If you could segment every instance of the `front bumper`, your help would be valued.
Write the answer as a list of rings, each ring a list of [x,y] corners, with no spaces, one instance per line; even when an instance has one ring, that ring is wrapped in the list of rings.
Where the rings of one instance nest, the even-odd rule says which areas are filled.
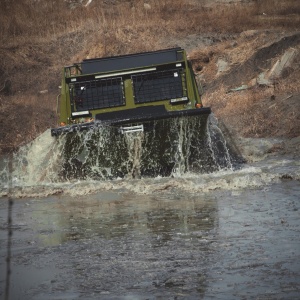
[[[211,109],[209,107],[201,108],[190,109],[177,111],[166,111],[164,105],[158,106],[149,106],[119,111],[109,113],[105,113],[96,115],[96,121],[87,123],[74,124],[56,128],[51,129],[51,136],[58,136],[64,133],[68,133],[93,129],[98,128],[104,126],[119,126],[128,124],[139,123],[172,118],[177,118],[189,116],[204,115],[208,115],[211,113]]]

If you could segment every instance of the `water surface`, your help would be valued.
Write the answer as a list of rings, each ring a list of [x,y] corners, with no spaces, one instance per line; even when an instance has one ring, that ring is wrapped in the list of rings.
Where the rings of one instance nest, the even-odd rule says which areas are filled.
[[[273,160],[245,167],[238,171],[226,171],[198,176],[194,174],[179,178],[160,178],[136,180],[117,180],[104,183],[82,182],[60,186],[61,192],[57,195],[47,196],[47,187],[37,189],[35,193],[42,195],[42,191],[46,192],[43,197],[33,197],[15,198],[12,213],[12,247],[10,299],[297,299],[300,295],[300,225],[299,216],[300,202],[299,167],[289,160]],[[0,202],[1,283],[1,295],[4,295],[7,248],[7,201],[3,197]]]

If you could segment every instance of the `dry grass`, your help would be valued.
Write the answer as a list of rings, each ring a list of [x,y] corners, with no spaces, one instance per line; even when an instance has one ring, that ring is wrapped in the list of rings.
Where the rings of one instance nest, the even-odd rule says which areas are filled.
[[[292,65],[281,78],[277,80],[273,86],[268,87],[256,86],[244,91],[229,93],[228,86],[220,86],[216,88],[208,93],[204,94],[203,100],[204,104],[211,107],[213,111],[230,129],[230,131],[240,136],[249,137],[296,137],[300,135],[300,49],[298,44],[298,54]],[[272,41],[272,35],[269,34],[265,39],[263,32],[249,32],[243,34],[237,41],[235,47],[228,48],[227,43],[221,44],[216,49],[216,55],[212,57],[204,70],[205,78],[217,78],[217,71],[215,65],[217,57],[227,55],[226,59],[232,63],[242,65],[260,48],[268,41]],[[197,51],[193,54],[196,59],[201,59],[203,55],[202,51]],[[278,53],[273,53],[275,59],[273,63],[279,58],[278,54],[282,52],[278,48]],[[285,41],[286,48],[290,47],[286,38]],[[204,52],[204,57],[210,50],[209,49]],[[278,34],[274,33],[273,42]],[[254,77],[255,73],[248,73]],[[264,60],[265,56],[260,58]],[[247,38],[245,41],[245,34]]]
[[[38,1],[28,0],[5,0],[0,2],[0,86],[8,77],[11,81],[13,95],[8,98],[1,96],[0,103],[1,112],[17,119],[20,107],[24,108],[24,125],[15,126],[15,131],[20,131],[19,135],[33,136],[47,128],[56,125],[53,117],[60,78],[60,70],[62,66],[87,58],[116,55],[165,48],[165,42],[172,38],[179,39],[192,34],[201,34],[240,33],[247,30],[276,29],[293,31],[300,29],[299,7],[298,0],[254,0],[247,4],[235,4],[210,7],[205,5],[205,0],[147,0],[150,7],[144,7],[144,0],[117,0],[108,5],[109,1],[95,0],[91,6],[71,9],[65,0],[42,0]],[[255,44],[255,39],[251,38],[252,44],[247,44],[247,35],[238,45],[234,55],[230,53],[232,46],[229,42],[203,49],[199,52],[190,55],[198,64],[198,68],[206,67],[206,79],[209,81],[214,79],[216,68],[215,64],[208,64],[213,61],[222,53],[233,63],[248,59]],[[205,101],[218,111],[218,106],[247,105],[240,100],[232,98],[228,101],[222,102],[227,96],[221,88],[218,95],[213,94]],[[18,144],[23,137],[14,140],[12,136],[9,143]],[[247,102],[255,101],[259,95],[253,94]],[[42,90],[48,90],[49,94],[43,95],[37,93]],[[32,111],[38,111],[39,115],[33,115]]]
[[[257,86],[249,90],[233,93],[228,93],[227,87],[223,86],[211,93],[205,94],[203,98],[205,105],[210,106],[217,117],[221,119],[229,127],[231,132],[239,136],[250,137],[295,137],[300,135],[300,87],[299,85],[300,67],[296,71],[286,78],[279,80],[274,87],[261,87]]]
[[[267,26],[257,17],[264,14],[271,15],[289,15],[299,13],[298,0],[287,0],[283,1],[273,0],[267,0],[253,1],[252,5],[235,4],[230,6],[206,7],[200,4],[203,2],[172,0],[149,0],[150,9],[145,9],[144,2],[140,0],[126,1],[119,1],[119,4],[107,5],[101,1],[94,1],[95,4],[88,7],[80,7],[76,9],[69,9],[65,1],[60,0],[42,1],[23,0],[25,1],[2,1],[0,5],[1,16],[0,21],[0,37],[3,42],[38,40],[42,39],[53,40],[67,33],[80,31],[87,34],[87,38],[92,33],[95,40],[99,39],[106,44],[106,50],[115,51],[135,51],[138,47],[145,48],[144,43],[155,44],[159,37],[170,35],[185,35],[194,32],[240,32],[250,28],[256,29]],[[274,27],[279,26],[288,26],[292,28],[299,28],[300,20],[283,25],[281,21],[277,22],[275,18],[270,26]],[[126,46],[131,40],[135,41],[135,37],[139,38],[139,43],[124,48],[118,48],[115,42],[121,42]],[[108,49],[107,44],[112,45],[112,50]],[[142,39],[147,36],[147,40]]]
[[[120,1],[114,1],[115,5],[96,0],[88,7],[79,7],[75,9],[70,9],[65,1],[60,0],[42,1],[22,0],[24,1],[1,1],[0,6],[0,49],[14,51],[22,63],[22,54],[17,51],[21,46],[27,56],[26,50],[30,46],[37,48],[47,57],[55,54],[56,58],[50,62],[56,66],[69,63],[77,59],[115,55],[164,48],[163,42],[170,36],[180,38],[193,33],[222,32],[233,32],[238,33],[250,29],[259,29],[268,27],[296,29],[300,28],[300,19],[291,18],[290,14],[297,12],[297,0],[274,1],[268,0],[252,1],[250,5],[237,4],[228,6],[207,7],[203,5],[203,1],[159,0],[149,0],[150,9],[146,9],[142,0]],[[282,16],[288,15],[290,17],[283,24],[281,19],[268,19],[262,14],[266,12]],[[11,71],[1,62],[0,72]],[[4,57],[3,62],[10,58]]]

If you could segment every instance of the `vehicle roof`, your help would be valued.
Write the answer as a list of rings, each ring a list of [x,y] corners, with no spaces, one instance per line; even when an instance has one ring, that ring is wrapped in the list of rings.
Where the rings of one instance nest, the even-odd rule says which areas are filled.
[[[127,69],[131,69],[145,67],[162,64],[166,64],[174,62],[183,60],[183,49],[178,47],[178,48],[167,49],[155,51],[139,53],[117,56],[100,58],[88,59],[82,61],[81,66],[82,74],[89,74],[101,72],[106,72],[117,71]]]

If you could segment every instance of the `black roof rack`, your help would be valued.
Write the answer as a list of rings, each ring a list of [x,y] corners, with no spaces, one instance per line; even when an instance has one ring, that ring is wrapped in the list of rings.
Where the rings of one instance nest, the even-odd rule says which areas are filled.
[[[146,67],[150,67],[154,65],[165,64],[183,60],[183,55],[182,53],[183,49],[178,47],[178,48],[167,49],[149,52],[138,53],[119,56],[109,57],[90,59],[83,60],[81,64],[82,70],[82,74],[90,74],[102,72],[109,72],[118,71],[122,70]]]

